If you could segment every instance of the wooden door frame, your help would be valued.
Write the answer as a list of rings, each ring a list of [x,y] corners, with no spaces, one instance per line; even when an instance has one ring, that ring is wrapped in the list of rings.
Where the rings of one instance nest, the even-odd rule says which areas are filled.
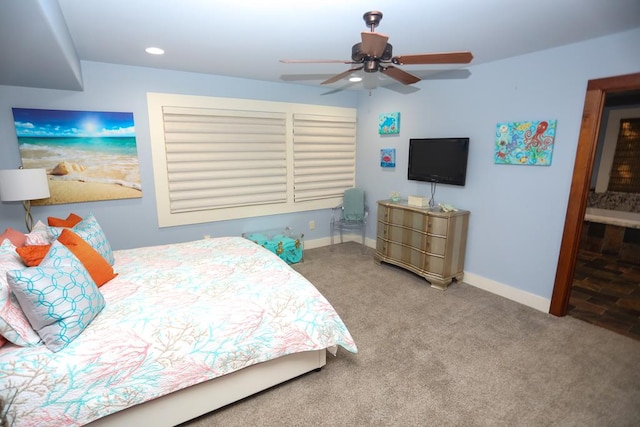
[[[604,109],[605,97],[607,93],[620,92],[640,89],[640,73],[591,80],[588,82],[577,149],[571,186],[554,286],[549,313],[558,316],[563,316],[567,314],[575,266],[585,212],[600,128],[602,114]]]

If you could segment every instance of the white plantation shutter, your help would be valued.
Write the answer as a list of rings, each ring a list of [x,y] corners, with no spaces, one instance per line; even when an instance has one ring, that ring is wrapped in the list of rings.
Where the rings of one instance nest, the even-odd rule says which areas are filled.
[[[284,113],[193,108],[183,107],[163,107],[167,174],[169,186],[170,209],[172,213],[238,206],[244,206],[287,202],[286,117]]]
[[[159,226],[164,227],[332,208],[341,202],[344,190],[354,185],[355,163],[356,109],[349,108],[242,99],[170,94],[148,93],[147,97],[156,202]]]
[[[355,157],[356,125],[355,118],[306,114],[293,114],[294,184],[294,198],[295,202],[341,197],[345,190],[354,186],[355,178]]]

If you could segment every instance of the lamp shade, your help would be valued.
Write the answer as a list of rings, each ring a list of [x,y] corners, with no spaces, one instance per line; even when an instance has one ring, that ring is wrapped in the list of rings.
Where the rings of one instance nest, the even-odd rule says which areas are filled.
[[[50,197],[47,175],[45,169],[11,169],[9,170],[0,170],[0,200],[5,201],[22,201],[42,199]]]

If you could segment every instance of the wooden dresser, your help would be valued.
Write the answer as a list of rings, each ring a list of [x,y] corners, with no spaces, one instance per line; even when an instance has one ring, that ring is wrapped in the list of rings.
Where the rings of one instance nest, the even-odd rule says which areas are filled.
[[[459,281],[463,279],[464,262],[469,215],[469,211],[441,212],[439,208],[421,208],[408,205],[406,201],[394,202],[386,200],[378,202],[376,252],[374,257],[377,262],[385,262],[405,268],[425,278],[433,287],[444,290],[454,280]]]

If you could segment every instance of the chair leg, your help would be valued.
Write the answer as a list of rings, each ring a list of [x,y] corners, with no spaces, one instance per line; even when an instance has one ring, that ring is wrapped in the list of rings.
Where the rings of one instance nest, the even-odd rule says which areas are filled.
[[[362,247],[361,249],[363,254],[366,254],[366,249],[365,240],[366,230],[363,226],[362,233]]]
[[[335,228],[333,223],[331,223],[330,230],[330,251],[333,251],[334,249],[334,236]]]

